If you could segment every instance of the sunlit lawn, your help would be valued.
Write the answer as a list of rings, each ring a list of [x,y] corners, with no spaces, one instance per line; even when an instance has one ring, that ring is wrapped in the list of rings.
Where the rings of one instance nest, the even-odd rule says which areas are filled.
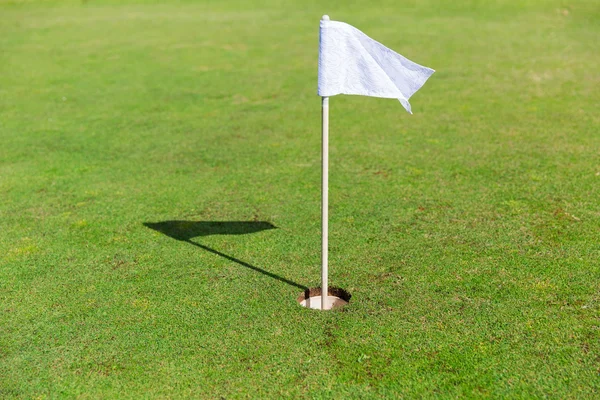
[[[0,398],[440,398],[597,398],[600,394],[600,160],[600,112],[600,9],[595,0],[354,2],[217,1],[157,3],[17,1],[0,0]],[[330,282],[351,292],[352,302],[342,310],[324,313],[300,308],[295,300],[304,288],[320,285],[320,101],[316,93],[318,22],[324,13],[348,23],[409,58],[438,71],[411,100],[414,116],[408,115],[397,101],[353,96],[331,98]]]

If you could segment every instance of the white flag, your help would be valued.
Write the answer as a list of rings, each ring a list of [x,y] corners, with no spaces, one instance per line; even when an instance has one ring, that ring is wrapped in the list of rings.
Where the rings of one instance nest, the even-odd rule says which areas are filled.
[[[352,26],[342,22],[325,20],[321,20],[320,29],[320,35],[318,81],[318,95],[325,97],[333,96],[339,94],[348,94],[387,98],[397,98],[408,112],[412,113],[408,100],[425,82],[435,71],[415,63],[379,43]]]

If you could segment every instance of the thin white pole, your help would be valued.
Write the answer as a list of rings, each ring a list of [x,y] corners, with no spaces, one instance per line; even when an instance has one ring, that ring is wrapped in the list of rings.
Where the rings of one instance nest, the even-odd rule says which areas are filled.
[[[321,306],[321,310],[328,310],[328,223],[328,142],[329,120],[329,97],[322,97],[322,263]]]
[[[329,308],[328,303],[328,163],[329,107],[329,97],[322,97],[322,209],[322,266],[321,277],[322,281],[321,288],[321,310],[325,310]],[[322,20],[330,20],[329,15],[323,15]]]

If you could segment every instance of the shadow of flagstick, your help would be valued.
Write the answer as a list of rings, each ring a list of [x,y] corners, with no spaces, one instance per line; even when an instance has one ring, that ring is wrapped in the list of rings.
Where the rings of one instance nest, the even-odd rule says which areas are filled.
[[[304,290],[308,290],[308,287],[304,286],[292,281],[270,272],[257,267],[238,259],[233,257],[201,244],[192,241],[187,239],[181,241],[183,241],[198,247],[209,252],[222,257],[238,264],[247,268],[255,271],[270,277],[277,280],[298,288]]]
[[[202,237],[216,235],[241,235],[254,233],[277,228],[268,221],[198,221],[176,220],[167,220],[169,221],[151,222],[144,222],[143,225],[176,240],[188,243],[233,262],[237,264],[282,282],[306,291],[309,288],[235,258],[204,245],[190,241],[195,237]]]

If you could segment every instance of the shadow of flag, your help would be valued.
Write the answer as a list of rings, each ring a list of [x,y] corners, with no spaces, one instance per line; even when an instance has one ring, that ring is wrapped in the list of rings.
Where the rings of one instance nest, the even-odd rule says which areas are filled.
[[[183,241],[238,264],[272,278],[303,290],[308,290],[307,287],[268,271],[250,264],[234,257],[199,243],[191,241],[192,238],[214,235],[239,235],[255,233],[266,230],[278,228],[269,222],[261,221],[200,221],[170,220],[172,221],[152,222],[144,222],[143,225],[147,227],[179,241]]]
[[[150,222],[142,223],[147,227],[162,233],[177,240],[188,241],[195,237],[201,237],[213,235],[238,235],[249,234],[271,229],[276,229],[276,226],[266,221],[196,221],[174,220],[157,222],[154,223]]]

